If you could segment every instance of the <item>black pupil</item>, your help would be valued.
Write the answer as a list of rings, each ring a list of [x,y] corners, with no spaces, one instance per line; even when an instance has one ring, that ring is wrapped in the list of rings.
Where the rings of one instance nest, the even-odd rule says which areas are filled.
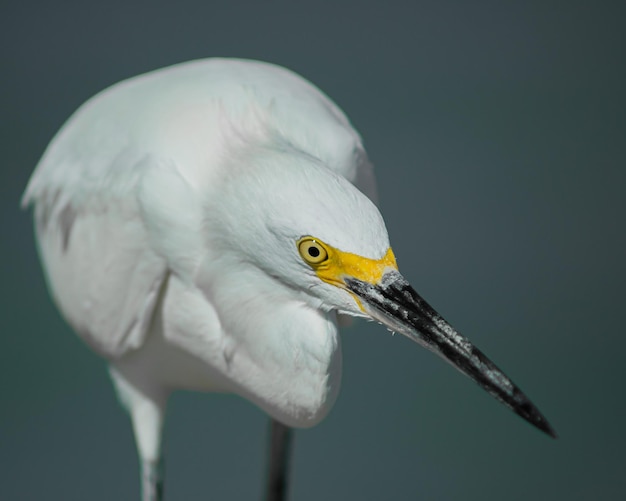
[[[317,248],[312,246],[308,248],[308,252],[311,257],[318,257],[320,254],[320,250]]]

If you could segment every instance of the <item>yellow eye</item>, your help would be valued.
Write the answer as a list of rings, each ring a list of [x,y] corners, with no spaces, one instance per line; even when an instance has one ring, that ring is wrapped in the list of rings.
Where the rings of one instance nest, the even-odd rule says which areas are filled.
[[[298,242],[298,249],[301,256],[306,262],[312,265],[319,265],[328,259],[328,252],[321,243],[310,237],[305,237]]]

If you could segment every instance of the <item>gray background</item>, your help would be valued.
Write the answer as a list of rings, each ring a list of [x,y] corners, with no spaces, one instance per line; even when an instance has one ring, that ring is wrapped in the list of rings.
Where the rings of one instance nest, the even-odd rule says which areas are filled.
[[[2,258],[0,363],[0,500],[138,500],[137,462],[128,419],[117,405],[102,362],[73,335],[49,300],[34,247],[30,214],[18,210],[19,196],[48,141],[74,109],[96,92],[121,79],[184,60],[217,55],[263,59],[289,67],[313,81],[344,109],[363,136],[378,173],[382,209],[402,271],[431,303],[519,383],[555,426],[561,437],[556,442],[533,429],[435,356],[378,326],[361,322],[342,334],[345,355],[343,392],[329,418],[316,428],[297,432],[292,485],[293,500],[490,500],[622,500],[626,487],[626,424],[623,309],[625,293],[624,168],[625,108],[624,12],[608,2],[320,2],[259,1],[255,2],[6,2],[0,8],[0,111]],[[259,499],[264,469],[265,415],[238,397],[179,393],[173,398],[167,431],[168,463],[166,490],[170,500]]]

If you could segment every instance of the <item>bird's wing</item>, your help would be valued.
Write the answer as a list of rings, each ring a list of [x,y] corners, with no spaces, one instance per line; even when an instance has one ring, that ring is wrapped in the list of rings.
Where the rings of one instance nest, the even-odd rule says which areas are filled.
[[[97,351],[108,358],[119,357],[131,349],[139,347],[144,341],[161,288],[168,271],[166,261],[152,247],[145,215],[142,211],[140,195],[146,172],[151,170],[151,159],[129,151],[119,151],[110,156],[99,156],[92,149],[86,157],[76,147],[76,142],[61,139],[43,158],[26,191],[23,202],[34,206],[38,244],[51,292],[66,319],[85,341]]]

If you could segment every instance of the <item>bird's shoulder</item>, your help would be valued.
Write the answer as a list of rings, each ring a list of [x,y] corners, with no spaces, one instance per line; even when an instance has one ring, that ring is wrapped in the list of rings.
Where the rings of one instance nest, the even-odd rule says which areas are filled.
[[[24,198],[26,204],[52,184],[62,184],[63,189],[77,198],[97,191],[104,196],[125,188],[137,176],[129,170],[146,156],[174,161],[183,174],[194,183],[210,182],[211,177],[223,167],[221,161],[230,150],[245,144],[284,145],[316,159],[354,184],[371,198],[375,198],[375,182],[372,168],[359,135],[338,106],[313,84],[289,70],[272,64],[255,61],[213,58],[179,64],[122,81],[91,98],[72,115],[48,147],[32,178]]]

